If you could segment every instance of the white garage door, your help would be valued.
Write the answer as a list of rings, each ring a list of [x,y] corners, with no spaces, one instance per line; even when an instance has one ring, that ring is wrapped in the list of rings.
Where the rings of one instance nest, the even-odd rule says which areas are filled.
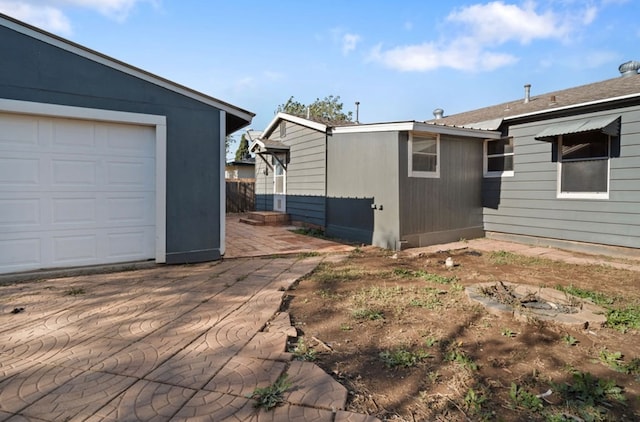
[[[155,131],[153,127],[72,119],[0,113],[0,273],[5,273],[35,269],[122,262],[155,258]]]

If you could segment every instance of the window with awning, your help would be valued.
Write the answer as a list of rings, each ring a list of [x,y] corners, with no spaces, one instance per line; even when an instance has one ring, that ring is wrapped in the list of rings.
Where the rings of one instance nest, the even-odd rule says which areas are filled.
[[[554,155],[558,163],[558,198],[607,199],[609,195],[609,176],[610,158],[617,155],[612,154],[612,144],[619,150],[619,137],[621,120],[620,116],[607,116],[582,119],[559,123],[547,127],[535,136],[536,140],[551,142],[557,142]]]

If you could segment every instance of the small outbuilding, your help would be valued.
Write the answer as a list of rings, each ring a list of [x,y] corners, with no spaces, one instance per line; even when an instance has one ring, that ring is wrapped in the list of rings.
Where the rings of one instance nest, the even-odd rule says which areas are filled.
[[[28,270],[150,260],[160,263],[189,263],[219,259],[225,251],[225,137],[251,123],[253,113],[180,85],[4,15],[0,15],[0,200],[0,274]]]

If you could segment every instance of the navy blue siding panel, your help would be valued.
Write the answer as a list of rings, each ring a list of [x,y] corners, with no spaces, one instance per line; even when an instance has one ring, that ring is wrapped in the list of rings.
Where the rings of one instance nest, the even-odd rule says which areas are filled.
[[[0,68],[0,98],[166,116],[167,120],[167,224],[166,231],[167,263],[206,261],[219,258],[221,242],[220,225],[220,113],[216,108],[45,43],[0,26],[0,55],[3,59]]]
[[[296,221],[308,223],[324,227],[325,225],[325,198],[321,196],[295,195],[287,195],[286,200],[286,210],[292,221]]]
[[[328,236],[341,239],[368,244],[371,244],[373,240],[374,222],[373,198],[337,198],[327,198],[327,226],[325,232]]]

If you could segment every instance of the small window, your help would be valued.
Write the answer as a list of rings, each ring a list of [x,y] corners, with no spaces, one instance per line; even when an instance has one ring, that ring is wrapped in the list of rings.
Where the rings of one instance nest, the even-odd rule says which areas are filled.
[[[439,177],[439,135],[435,134],[410,134],[409,143],[409,148],[408,167],[409,177]]]
[[[286,123],[285,121],[281,121],[279,126],[280,134],[280,138],[282,138],[286,137]]]
[[[559,170],[558,197],[575,198],[608,198],[609,184],[609,163],[611,136],[598,131],[576,134],[568,134],[560,136],[558,140]]]
[[[514,175],[514,153],[513,138],[502,138],[504,139],[492,140],[486,140],[484,144],[484,177],[509,177]]]

